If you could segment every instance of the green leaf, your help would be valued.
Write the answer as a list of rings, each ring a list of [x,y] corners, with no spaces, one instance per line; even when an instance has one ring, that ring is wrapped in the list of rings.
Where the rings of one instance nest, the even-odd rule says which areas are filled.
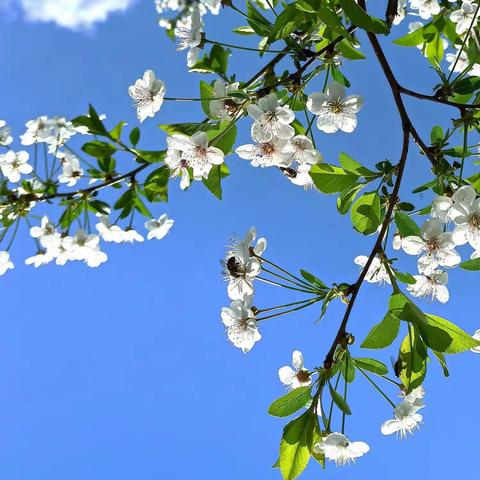
[[[329,388],[331,396],[333,401],[341,411],[347,415],[351,415],[351,411],[349,406],[347,403],[339,393],[334,389],[330,383],[329,384]]]
[[[470,271],[476,271],[480,270],[480,258],[475,258],[477,259],[468,260],[463,262],[459,265],[462,269]]]
[[[416,279],[410,274],[408,273],[404,273],[396,271],[393,272],[398,281],[407,284],[412,285],[416,283]]]
[[[473,93],[480,89],[480,77],[476,77],[472,76],[472,77],[463,78],[463,79],[455,83],[453,89],[455,93],[462,95],[468,95]]]
[[[426,374],[427,366],[426,358],[427,358],[425,346],[424,345],[413,327],[409,326],[409,332],[402,342],[399,355],[400,375],[400,379],[406,388],[408,393],[422,384]]]
[[[354,358],[355,364],[362,369],[369,371],[378,375],[388,375],[388,369],[386,365],[380,361],[370,358]]]
[[[190,66],[190,71],[202,73],[216,73],[220,75],[226,75],[227,71],[228,63],[228,59],[231,54],[231,50],[225,49],[219,45],[213,45],[212,49],[211,49],[209,54],[205,54],[201,60],[200,60],[191,67]]]
[[[353,47],[350,42],[345,39],[338,43],[336,47],[345,58],[352,60],[359,60],[367,58],[361,51]]]
[[[211,114],[210,107],[210,101],[215,99],[214,87],[201,79],[200,84],[200,92],[201,102],[202,108],[207,117],[212,118],[216,118]]]
[[[166,150],[158,151],[138,150],[139,158],[145,162],[152,163],[156,163],[164,161],[166,153]]]
[[[221,176],[220,172],[221,166],[219,165],[213,165],[209,173],[208,178],[203,178],[202,181],[203,183],[214,196],[221,200],[222,198]]]
[[[318,164],[311,167],[310,174],[317,188],[322,192],[328,194],[339,192],[354,185],[359,177],[357,175],[347,172],[341,168],[330,164]]]
[[[375,192],[371,192],[365,194],[356,200],[351,209],[350,216],[353,225],[356,230],[365,235],[371,234],[375,232],[381,223],[381,207],[379,195]]]
[[[431,64],[435,66],[443,60],[444,51],[442,37],[437,33],[430,42],[427,43],[425,51],[426,55],[429,60]]]
[[[456,325],[443,318],[430,314],[426,314],[429,325],[439,329],[446,333],[451,338],[450,342],[446,348],[438,351],[448,354],[454,354],[466,351],[472,348],[479,346],[480,342],[476,340],[470,335]]]
[[[343,377],[348,383],[352,383],[354,381],[355,377],[355,366],[348,353],[347,353],[341,365],[341,373]],[[348,370],[347,367],[347,362],[348,364]],[[347,361],[348,358],[348,363]]]
[[[247,1],[248,22],[251,27],[256,33],[262,37],[268,37],[270,33],[271,29],[271,24],[253,5],[250,1]]]
[[[417,224],[413,221],[411,217],[403,212],[397,211],[394,217],[395,223],[399,232],[402,237],[413,236],[421,236],[421,231]]]
[[[129,138],[132,145],[134,147],[137,145],[140,139],[140,131],[138,127],[134,127],[130,133]]]
[[[294,5],[288,5],[276,18],[272,28],[271,32],[268,36],[268,41],[271,42],[282,39],[289,36],[297,27],[301,21],[302,14],[296,9]]]
[[[445,357],[443,353],[434,351],[432,350],[435,356],[438,360],[441,366],[445,377],[449,377],[449,373]]]
[[[311,455],[310,450],[309,439],[313,438],[313,433],[317,419],[309,410],[285,426],[280,446],[279,466],[284,480],[293,480],[299,476],[307,466]]]
[[[170,174],[168,167],[164,165],[150,173],[146,179],[144,183],[144,189],[145,195],[150,202],[161,201],[168,202],[168,185]]]
[[[110,137],[117,141],[120,140],[123,128],[127,123],[123,121],[120,121],[114,128],[114,129],[110,131]]]
[[[362,189],[369,183],[368,182],[356,184],[346,189],[341,192],[337,199],[337,209],[341,215],[345,215],[349,210],[353,202]]]
[[[388,347],[396,338],[398,336],[400,325],[400,319],[391,312],[389,310],[381,322],[373,327],[361,345],[362,348],[375,349],[380,349]]]
[[[300,269],[300,273],[305,280],[313,285],[321,288],[322,289],[326,289],[327,287],[324,282],[322,282],[319,278],[312,274],[302,269]]]
[[[272,403],[268,409],[268,413],[273,416],[280,417],[286,417],[291,415],[306,405],[310,401],[312,387],[301,386],[289,392],[285,395],[279,398]]]
[[[107,157],[113,155],[117,151],[116,147],[109,143],[95,140],[90,142],[85,143],[81,148],[84,152],[96,158],[100,158]]]
[[[226,156],[231,152],[237,136],[237,129],[236,125],[227,120],[223,120],[218,126],[218,130],[211,130],[206,133],[208,137],[210,142],[210,146],[214,146],[220,149]]]
[[[359,176],[368,176],[376,173],[373,172],[356,161],[344,152],[339,153],[339,161],[341,165],[345,171]]]
[[[255,34],[255,31],[249,26],[241,26],[234,29],[233,28],[233,32],[242,35],[251,35]]]
[[[340,0],[340,4],[345,13],[356,26],[373,33],[382,34],[389,34],[390,29],[387,23],[375,17],[369,15],[353,0]]]

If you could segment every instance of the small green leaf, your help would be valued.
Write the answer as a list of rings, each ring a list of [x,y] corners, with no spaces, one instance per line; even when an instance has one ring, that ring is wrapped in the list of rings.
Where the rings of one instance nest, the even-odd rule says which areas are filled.
[[[355,358],[354,361],[357,366],[364,370],[369,371],[378,375],[388,375],[388,369],[386,365],[380,361],[370,358]]]
[[[286,417],[291,415],[306,405],[311,397],[311,387],[301,386],[289,392],[285,395],[279,398],[272,403],[268,409],[268,413],[273,416],[280,417]]]
[[[480,258],[475,258],[477,259],[468,260],[463,262],[459,265],[462,269],[470,271],[476,271],[480,270]]]
[[[347,415],[351,415],[351,411],[349,406],[347,403],[339,393],[335,391],[335,390],[329,382],[329,388],[331,396],[333,401],[338,407],[341,411]]]
[[[117,141],[121,139],[121,135],[123,128],[127,123],[123,121],[121,121],[115,126],[113,130],[110,131],[110,137]]]
[[[84,152],[96,158],[100,158],[107,157],[113,155],[117,151],[116,147],[109,143],[95,140],[90,142],[85,143],[81,148]]]
[[[136,147],[140,139],[140,131],[138,127],[134,127],[130,133],[129,138],[131,143],[133,147]]]
[[[328,164],[318,164],[311,167],[310,174],[317,188],[323,193],[329,194],[339,192],[354,185],[359,177],[357,175],[350,173],[339,167]]]
[[[412,285],[416,283],[416,280],[411,274],[407,273],[397,272],[399,271],[395,271],[393,272],[398,281],[399,281],[406,284]]]
[[[205,114],[210,118],[216,118],[211,114],[210,107],[210,102],[216,98],[215,96],[214,87],[202,80],[200,82],[200,95],[202,108]]]
[[[362,348],[375,349],[380,349],[388,347],[396,338],[398,336],[400,325],[400,320],[389,310],[381,322],[373,327],[361,345]]]
[[[379,195],[375,192],[371,192],[365,194],[356,200],[351,209],[350,215],[353,226],[359,232],[365,235],[371,234],[375,232],[381,223],[381,207]]]
[[[389,33],[390,29],[386,22],[375,17],[369,15],[357,4],[355,0],[340,0],[340,4],[345,13],[355,25],[369,32],[380,34],[385,34]]]
[[[394,217],[397,228],[399,232],[402,237],[413,236],[421,236],[421,231],[417,224],[413,221],[411,217],[403,212],[397,211]]]

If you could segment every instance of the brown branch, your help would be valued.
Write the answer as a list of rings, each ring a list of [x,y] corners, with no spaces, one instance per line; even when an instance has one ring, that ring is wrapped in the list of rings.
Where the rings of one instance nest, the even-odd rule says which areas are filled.
[[[324,360],[324,368],[328,369],[332,366],[335,352],[337,347],[346,335],[346,328],[356,299],[364,280],[375,257],[381,251],[382,243],[393,215],[394,208],[399,197],[399,191],[404,172],[408,154],[410,132],[408,124],[402,123],[403,133],[403,137],[402,150],[399,162],[397,166],[397,177],[389,201],[388,207],[379,233],[368,259],[357,280],[350,289],[351,295],[348,305],[336,336]]]
[[[464,111],[466,109],[471,108],[476,109],[480,108],[480,104],[463,104],[443,99],[433,95],[428,95],[413,91],[404,87],[400,85],[399,86],[400,93],[411,96],[418,99],[431,101],[437,103],[458,108],[460,111]]]

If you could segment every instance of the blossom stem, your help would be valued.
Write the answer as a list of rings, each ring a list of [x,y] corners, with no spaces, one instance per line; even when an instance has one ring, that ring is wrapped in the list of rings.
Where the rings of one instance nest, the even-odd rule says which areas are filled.
[[[310,298],[308,299],[290,303],[277,306],[261,309],[257,309],[257,313],[262,313],[288,307],[310,302],[319,297],[313,297],[315,298]]]
[[[460,187],[462,183],[463,172],[464,170],[464,165],[468,147],[468,128],[466,124],[464,124],[463,141],[463,147],[462,154],[460,171],[459,176],[459,181],[458,183]]]
[[[300,278],[292,274],[278,265],[271,261],[266,259],[266,258],[256,255],[255,255],[258,259],[276,268],[287,275],[301,283],[307,287],[312,288],[312,285],[308,283]]]
[[[11,246],[12,246],[19,228],[20,221],[20,217],[19,216],[15,222],[15,226],[13,231],[12,236],[5,250],[8,251],[10,250]]]
[[[333,403],[334,405],[333,397],[332,397],[329,410],[329,414],[327,424],[326,430],[330,431],[332,415],[333,413]],[[336,391],[338,387],[341,375],[341,372],[338,372],[334,389]],[[329,385],[331,388],[331,384],[329,380]]]
[[[207,43],[238,49],[248,51],[260,52],[265,53],[283,53],[283,51],[279,50],[275,50],[261,49],[250,47],[241,46],[230,44],[215,41],[207,39],[205,39],[204,42]]]
[[[312,305],[320,300],[320,298],[317,298],[303,305],[274,314],[259,318],[255,319],[258,321],[266,320],[272,318],[273,318],[297,311],[305,308],[311,305]]]
[[[357,365],[357,369],[361,372],[373,387],[388,401],[390,405],[394,408],[397,406],[395,404],[383,391],[370,377],[364,370]]]
[[[222,100],[230,100],[234,97],[220,97],[200,98],[194,98],[174,97],[164,97],[163,100],[168,101],[186,102],[197,101],[203,101]]]
[[[314,136],[312,130],[313,120],[314,122],[315,117],[313,114],[311,118],[309,118],[308,112],[306,108],[304,108],[304,111],[307,122],[307,126],[306,135],[311,137],[310,138],[315,149],[316,148],[316,144]]]
[[[264,267],[263,266],[263,271],[283,280],[292,283],[292,284],[305,289],[306,285],[305,284],[299,283],[281,275],[268,269]],[[315,291],[309,284],[308,286],[311,290],[312,293],[315,293]]]

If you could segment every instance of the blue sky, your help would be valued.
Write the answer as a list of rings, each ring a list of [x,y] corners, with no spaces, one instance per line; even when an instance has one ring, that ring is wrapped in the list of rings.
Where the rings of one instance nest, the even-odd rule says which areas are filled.
[[[17,267],[0,279],[3,291],[0,330],[0,476],[1,480],[159,479],[211,478],[216,479],[281,478],[273,468],[284,421],[266,415],[269,403],[285,391],[277,378],[277,368],[290,363],[292,349],[303,350],[307,367],[321,364],[345,307],[334,303],[324,321],[317,325],[318,307],[263,324],[262,339],[247,356],[227,343],[218,310],[228,303],[219,260],[232,233],[242,234],[252,225],[269,240],[268,257],[293,270],[308,269],[328,283],[354,280],[357,270],[352,258],[369,252],[374,239],[353,233],[348,217],[337,216],[334,198],[300,190],[273,170],[252,168],[233,154],[227,160],[233,174],[224,183],[224,200],[219,202],[199,184],[184,193],[172,182],[169,204],[155,205],[155,214],[166,212],[177,222],[165,240],[130,246],[106,246],[110,260],[97,270],[74,264],[61,268],[52,266],[35,270],[21,264],[35,247],[28,235],[19,236],[12,254]],[[169,96],[197,96],[199,76],[186,73],[184,53],[178,53],[157,24],[153,1],[143,0],[87,32],[76,32],[48,23],[28,23],[21,14],[0,16],[0,89],[3,93],[0,114],[20,135],[26,121],[42,114],[72,116],[85,112],[89,101],[113,123],[123,119],[132,126],[137,124],[126,88],[149,67],[165,81]],[[312,462],[303,478],[402,479],[409,474],[417,478],[477,478],[480,465],[476,422],[478,357],[469,353],[449,359],[451,377],[445,380],[436,364],[431,364],[422,429],[406,442],[380,436],[379,425],[392,414],[389,405],[360,378],[354,382],[349,402],[354,414],[346,423],[351,440],[365,440],[372,450],[353,467],[342,469],[331,466],[323,473]],[[352,82],[352,92],[366,96],[355,134],[318,135],[318,147],[329,163],[343,150],[368,166],[387,158],[396,161],[400,147],[399,121],[386,83],[374,61],[347,64],[345,72]],[[475,274],[451,273],[451,301],[445,306],[422,304],[424,309],[459,323],[469,332],[479,327],[475,308],[478,289]],[[391,48],[385,47],[401,82],[428,92],[436,79],[416,49]],[[350,329],[359,340],[383,317],[388,301],[388,290],[365,284],[351,320]],[[198,105],[168,105],[142,128],[144,148],[165,148],[165,137],[155,125],[204,118]],[[456,112],[408,101],[409,112],[424,136],[440,118],[447,122]],[[227,32],[244,21],[226,11],[219,17],[207,17],[207,30],[214,39],[232,40]],[[413,146],[403,196],[429,175],[426,163]],[[261,66],[255,57],[243,52],[234,56],[230,65],[245,79]],[[265,306],[297,300],[295,295],[259,287],[256,303]],[[240,143],[248,143],[248,121],[240,129]],[[389,352],[381,351],[377,357],[389,364]],[[413,273],[414,261],[410,257],[404,263]],[[417,204],[422,207],[429,199],[420,197]],[[320,80],[311,87],[321,89]]]

